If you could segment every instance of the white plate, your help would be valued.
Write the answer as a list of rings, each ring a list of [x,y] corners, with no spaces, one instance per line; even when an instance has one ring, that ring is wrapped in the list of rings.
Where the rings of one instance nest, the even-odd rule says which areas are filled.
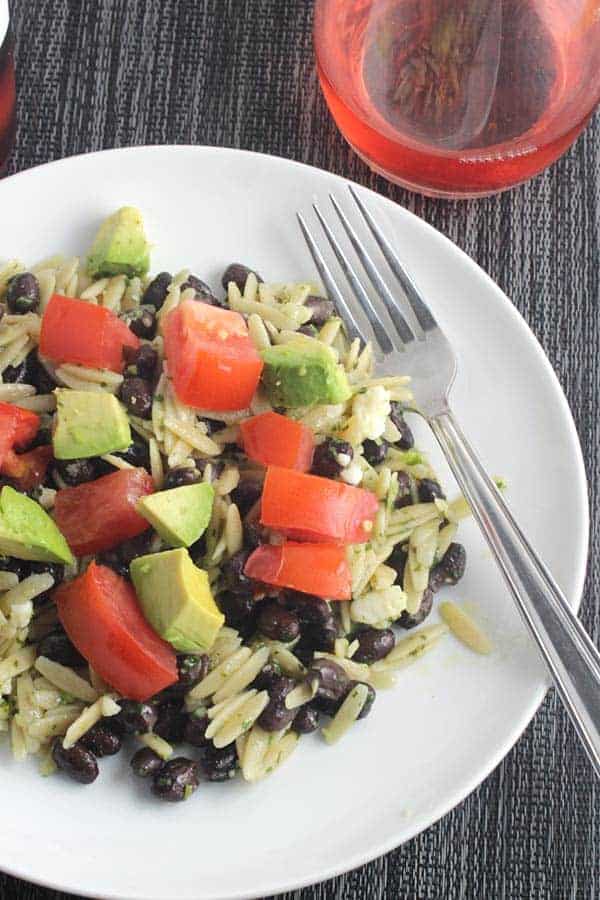
[[[396,689],[381,693],[371,716],[333,749],[314,736],[304,739],[296,754],[270,779],[251,787],[244,784],[202,785],[190,803],[171,806],[150,800],[148,786],[131,778],[124,759],[101,761],[101,778],[85,789],[61,777],[39,778],[34,763],[16,764],[1,755],[0,792],[3,820],[0,867],[15,875],[78,893],[104,897],[212,900],[263,896],[320,880],[357,866],[410,839],[461,801],[500,762],[533,715],[548,687],[544,671],[475,526],[468,522],[461,533],[470,554],[467,574],[454,596],[473,605],[497,648],[489,658],[477,657],[449,638],[428,657],[402,674]],[[227,262],[246,261],[271,281],[315,277],[293,215],[330,190],[345,193],[342,178],[288,161],[226,149],[165,147],[121,150],[73,158],[23,173],[0,184],[0,254],[32,261],[59,249],[78,254],[87,248],[100,219],[125,203],[140,206],[154,243],[153,271],[189,266],[216,287]],[[457,350],[461,366],[454,394],[456,411],[491,472],[507,476],[510,502],[529,535],[549,564],[574,607],[580,599],[584,578],[588,532],[586,481],[577,435],[563,393],[536,339],[504,295],[473,262],[434,229],[392,203],[373,194],[367,198],[396,241]],[[426,447],[434,450],[430,435],[420,431]]]

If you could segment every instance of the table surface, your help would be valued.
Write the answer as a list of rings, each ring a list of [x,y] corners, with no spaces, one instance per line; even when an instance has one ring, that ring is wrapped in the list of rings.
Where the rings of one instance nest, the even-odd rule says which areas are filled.
[[[596,119],[564,159],[533,182],[509,193],[482,201],[455,203],[429,200],[395,188],[373,174],[347,147],[329,116],[315,74],[311,36],[312,0],[11,0],[17,45],[19,130],[10,172],[81,152],[136,144],[185,143],[233,146],[295,159],[341,174],[396,200],[442,231],[468,253],[502,286],[539,338],[565,390],[578,427],[590,481],[592,517],[590,568],[581,616],[597,643],[600,630],[598,531],[599,440],[597,403],[600,386],[600,340],[598,243],[600,235],[600,118]],[[285,896],[287,900],[406,898],[455,900],[467,898],[596,898],[600,896],[600,791],[560,704],[552,692],[520,741],[488,779],[463,804],[409,844],[347,875]],[[1,900],[44,900],[65,896],[0,875]]]

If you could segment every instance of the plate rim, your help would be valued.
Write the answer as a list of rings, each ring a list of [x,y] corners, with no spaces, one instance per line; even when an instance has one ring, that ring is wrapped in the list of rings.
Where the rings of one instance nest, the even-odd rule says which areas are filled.
[[[539,340],[525,319],[504,291],[478,263],[441,231],[396,201],[335,172],[281,156],[250,150],[210,145],[180,144],[141,144],[79,153],[33,166],[8,176],[0,182],[0,198],[4,187],[48,169],[66,168],[73,162],[107,156],[178,152],[253,157],[284,167],[299,167],[334,179],[343,184],[350,184],[371,195],[380,203],[416,220],[445,244],[450,244],[453,251],[470,272],[478,278],[483,278],[505,310],[528,339],[529,345],[545,371],[554,395],[576,463],[574,485],[582,512],[582,539],[574,569],[574,589],[567,601],[577,614],[581,606],[587,573],[590,533],[589,485],[581,443],[569,404],[559,379]],[[410,841],[439,821],[466,799],[497,767],[513,748],[537,713],[550,687],[548,676],[524,712],[515,723],[496,751],[462,787],[450,793],[449,798],[428,821],[406,829],[406,835],[398,844],[398,838],[393,836],[364,851],[357,852],[340,864],[334,863],[301,879],[274,886],[266,885],[259,889],[205,895],[205,900],[258,900],[266,895],[300,889],[345,874],[386,854]],[[65,888],[64,882],[33,875],[20,866],[1,863],[0,872],[42,886],[95,898],[101,896],[90,888],[78,886]],[[146,893],[127,893],[111,890],[100,895],[108,900],[124,900],[131,897],[146,898]]]

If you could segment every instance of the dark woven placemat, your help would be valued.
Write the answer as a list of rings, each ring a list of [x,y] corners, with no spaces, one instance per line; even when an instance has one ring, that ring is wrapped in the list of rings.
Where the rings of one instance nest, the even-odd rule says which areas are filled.
[[[600,622],[597,505],[599,454],[600,337],[598,244],[600,225],[600,123],[597,119],[562,162],[525,187],[489,200],[465,203],[436,202],[402,192],[372,175],[344,144],[328,114],[318,88],[311,45],[311,0],[13,0],[13,22],[17,39],[19,132],[11,172],[83,151],[134,144],[177,142],[243,147],[296,159],[342,174],[394,198],[451,237],[503,287],[539,337],[565,389],[581,436],[591,485],[592,517],[591,567],[582,616],[597,642]],[[406,846],[346,876],[285,896],[290,900],[336,900],[390,898],[437,900],[600,897],[600,792],[565,715],[551,694],[522,739],[489,779],[456,810]],[[0,875],[0,898],[10,900],[64,896]],[[35,209],[23,210],[35,228]]]

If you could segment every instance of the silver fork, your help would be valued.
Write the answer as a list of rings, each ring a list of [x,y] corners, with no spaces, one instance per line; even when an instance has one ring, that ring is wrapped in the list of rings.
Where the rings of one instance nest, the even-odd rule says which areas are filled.
[[[571,609],[553,577],[527,539],[463,433],[450,408],[449,395],[457,371],[457,357],[408,271],[354,188],[349,186],[352,198],[381,251],[389,269],[408,302],[417,327],[411,327],[403,315],[394,296],[350,220],[332,194],[330,200],[364,272],[362,277],[316,203],[312,206],[346,280],[335,276],[304,216],[297,214],[300,226],[323,283],[345,322],[349,337],[373,341],[381,374],[411,374],[417,411],[430,425],[489,545],[522,616],[538,646],[596,773],[600,776],[600,654]],[[371,295],[364,286],[370,282]]]

